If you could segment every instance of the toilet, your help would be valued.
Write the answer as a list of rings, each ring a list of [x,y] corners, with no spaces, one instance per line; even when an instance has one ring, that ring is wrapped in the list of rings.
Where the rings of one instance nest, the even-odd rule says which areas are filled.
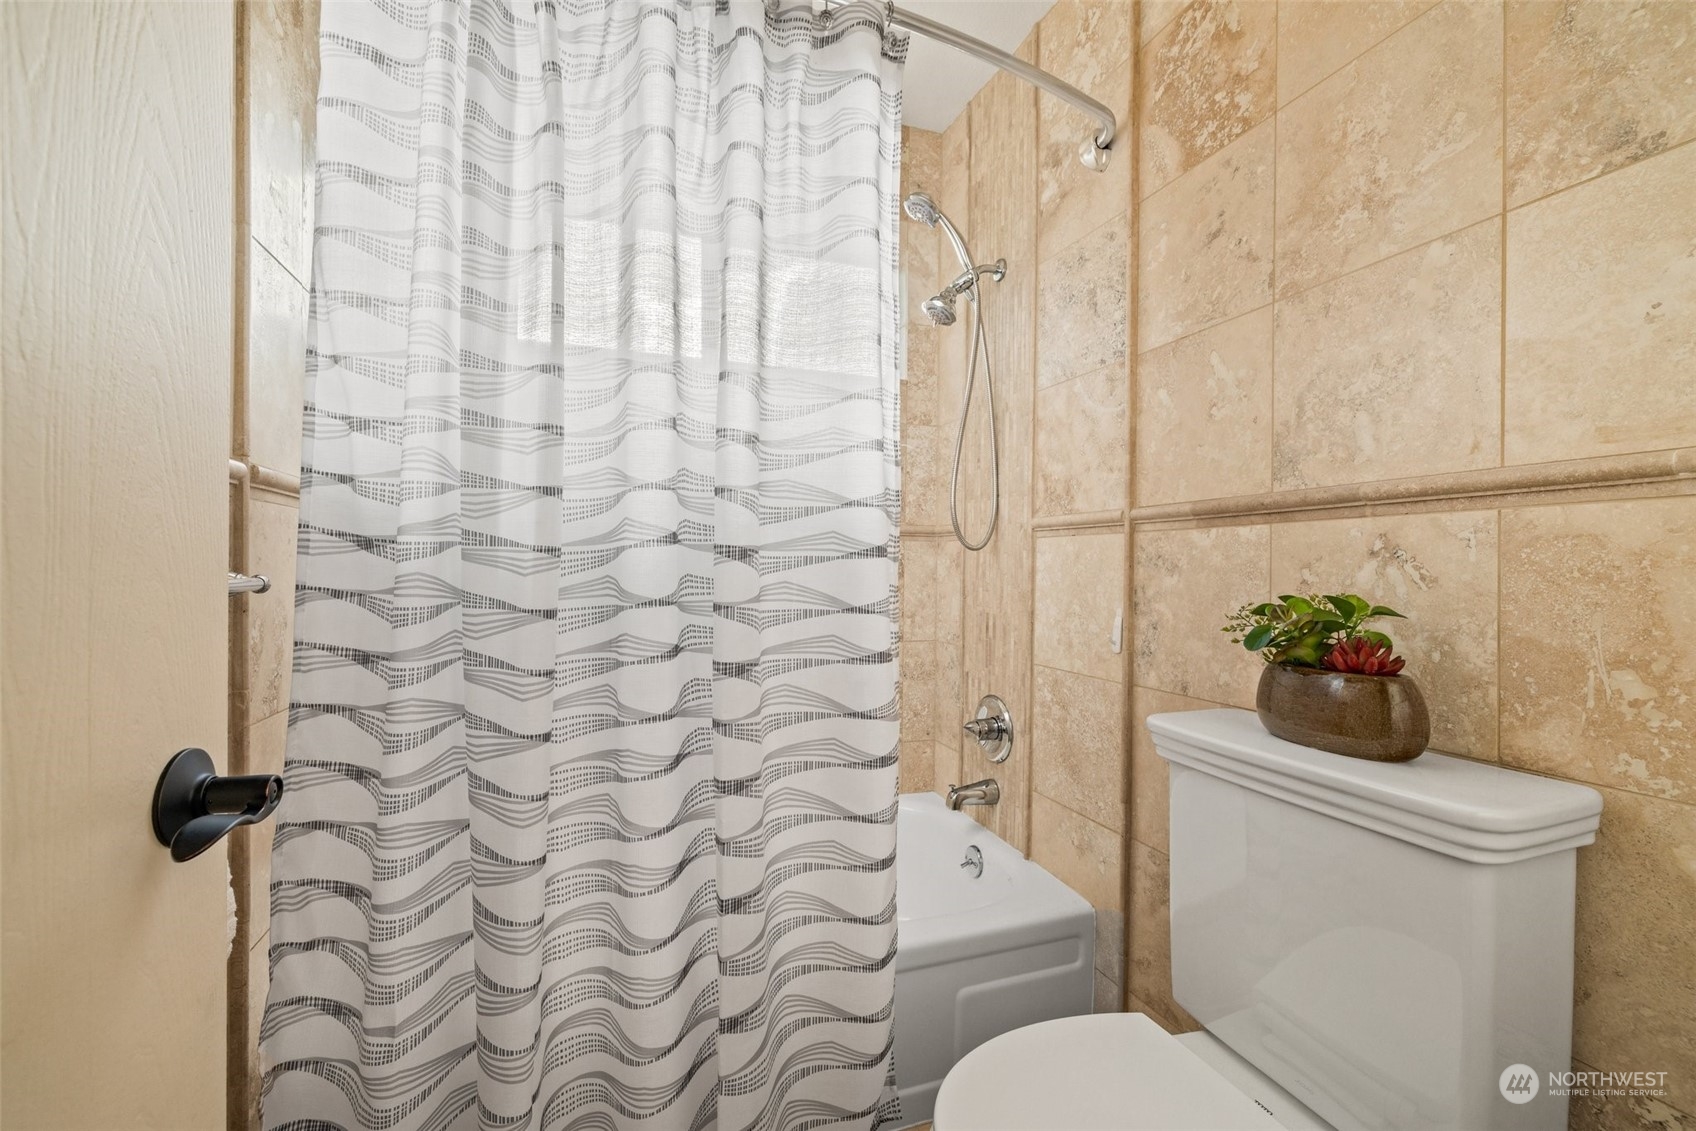
[[[1205,1029],[1176,1037],[1142,1014],[1097,1014],[1050,1021],[1005,1033],[968,1052],[945,1077],[935,1104],[934,1131],[1564,1131],[1568,1101],[1547,1088],[1548,1073],[1570,1069],[1576,849],[1594,841],[1602,798],[1586,787],[1429,752],[1409,763],[1386,764],[1341,757],[1273,738],[1247,710],[1211,710],[1153,715],[1147,725],[1169,770],[1171,944],[1174,997]]]

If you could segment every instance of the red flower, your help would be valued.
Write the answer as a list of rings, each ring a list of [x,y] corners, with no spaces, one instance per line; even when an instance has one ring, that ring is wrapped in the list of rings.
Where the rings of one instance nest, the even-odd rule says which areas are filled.
[[[1336,644],[1323,660],[1324,667],[1340,672],[1360,674],[1394,676],[1404,668],[1404,659],[1393,655],[1389,647],[1363,637],[1355,637]]]

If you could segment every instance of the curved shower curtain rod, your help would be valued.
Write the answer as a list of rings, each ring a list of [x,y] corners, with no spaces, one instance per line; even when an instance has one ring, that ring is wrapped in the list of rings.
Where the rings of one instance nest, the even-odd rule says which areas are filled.
[[[894,27],[920,34],[989,62],[1076,107],[1101,123],[1095,137],[1085,140],[1079,152],[1079,159],[1086,167],[1099,172],[1106,169],[1117,126],[1115,114],[1103,104],[1046,71],[1032,65],[1001,49],[937,21],[905,10],[890,3],[887,10],[888,23]]]

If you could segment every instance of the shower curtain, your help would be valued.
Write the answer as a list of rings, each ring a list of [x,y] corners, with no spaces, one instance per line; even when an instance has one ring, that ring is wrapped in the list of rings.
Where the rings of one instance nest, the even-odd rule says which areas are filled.
[[[315,249],[289,748],[273,861],[270,992],[262,1028],[263,1124],[270,1129],[871,1128],[894,1117],[892,1034],[896,761],[895,566],[898,549],[896,238],[901,57],[880,5],[851,3],[815,17],[807,0],[365,0],[324,5]]]

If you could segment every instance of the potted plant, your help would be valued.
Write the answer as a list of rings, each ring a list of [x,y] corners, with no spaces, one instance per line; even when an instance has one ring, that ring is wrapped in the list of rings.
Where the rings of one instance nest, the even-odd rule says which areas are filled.
[[[1369,620],[1402,615],[1352,594],[1318,596],[1283,595],[1273,602],[1242,606],[1222,629],[1249,651],[1260,653],[1266,663],[1256,694],[1257,715],[1270,733],[1289,741],[1352,757],[1395,762],[1411,760],[1423,752],[1429,739],[1429,714],[1418,684],[1402,673],[1404,664],[1386,633],[1364,627]]]

